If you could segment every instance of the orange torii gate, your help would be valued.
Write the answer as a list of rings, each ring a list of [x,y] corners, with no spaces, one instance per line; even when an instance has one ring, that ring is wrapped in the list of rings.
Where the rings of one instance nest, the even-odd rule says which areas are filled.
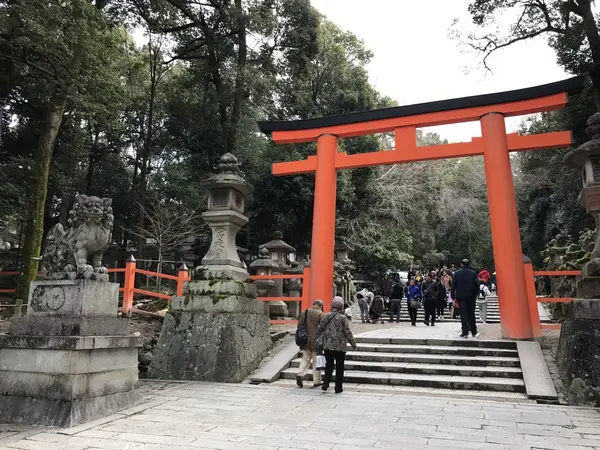
[[[259,122],[259,128],[279,144],[317,142],[317,154],[300,161],[274,163],[272,169],[273,175],[286,175],[315,173],[314,209],[311,254],[311,278],[309,288],[309,302],[322,298],[328,311],[331,303],[334,265],[334,248],[337,170],[449,158],[483,155],[488,193],[489,212],[498,288],[502,295],[500,299],[500,312],[503,334],[506,338],[521,339],[533,338],[522,259],[522,251],[509,152],[568,147],[571,143],[571,133],[566,131],[524,136],[506,133],[504,118],[560,109],[567,105],[568,95],[579,92],[583,85],[583,77],[576,77],[559,82],[518,90],[312,119],[303,120]],[[473,121],[481,123],[482,137],[465,142],[423,147],[416,146],[416,128]],[[349,155],[338,151],[338,139],[394,131],[395,139],[395,150]]]

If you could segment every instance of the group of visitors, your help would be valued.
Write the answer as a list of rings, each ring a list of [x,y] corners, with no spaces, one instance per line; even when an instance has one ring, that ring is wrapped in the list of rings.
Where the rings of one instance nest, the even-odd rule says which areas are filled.
[[[299,347],[302,349],[302,358],[299,371],[296,378],[297,385],[303,388],[303,379],[312,361],[314,387],[320,387],[324,391],[328,390],[333,375],[334,365],[336,370],[335,385],[335,393],[342,393],[345,359],[348,342],[355,351],[357,346],[350,328],[350,323],[344,312],[344,302],[341,297],[337,296],[332,299],[331,312],[324,314],[322,300],[316,300],[311,308],[300,314],[298,328],[306,330],[307,342]],[[322,351],[325,361],[325,376],[321,382],[321,368],[316,360]]]

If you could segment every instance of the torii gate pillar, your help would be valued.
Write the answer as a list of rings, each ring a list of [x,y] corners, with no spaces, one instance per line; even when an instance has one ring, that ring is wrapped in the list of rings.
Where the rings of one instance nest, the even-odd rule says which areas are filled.
[[[324,311],[330,311],[333,289],[334,263],[334,253],[336,206],[337,172],[335,160],[338,146],[338,137],[331,134],[325,134],[318,137],[317,142],[317,162],[315,178],[312,243],[311,248],[311,272],[320,275],[310,277],[309,296],[311,302],[318,299],[324,301]]]
[[[514,187],[506,133],[504,115],[497,113],[489,113],[480,118],[484,148],[484,161],[488,198],[488,202],[494,259],[497,269],[497,284],[501,321],[503,336],[509,336],[514,339],[529,339],[533,338],[522,258],[522,249],[514,191]]]

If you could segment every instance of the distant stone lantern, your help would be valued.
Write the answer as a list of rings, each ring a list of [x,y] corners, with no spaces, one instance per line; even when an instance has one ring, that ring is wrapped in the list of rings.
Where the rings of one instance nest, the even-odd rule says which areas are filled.
[[[237,158],[232,153],[226,153],[219,159],[218,173],[205,180],[205,184],[209,190],[208,209],[202,216],[211,229],[212,237],[210,248],[202,260],[202,265],[206,267],[209,273],[241,280],[245,280],[248,275],[245,264],[239,258],[236,245],[236,237],[238,232],[248,221],[248,217],[244,215],[246,197],[253,191],[253,187],[239,173],[239,164]]]
[[[270,258],[273,261],[278,264],[278,274],[284,274],[289,267],[287,263],[289,255],[295,253],[296,249],[290,245],[283,241],[283,234],[277,230],[273,235],[273,239],[265,244],[259,246],[260,250],[265,249],[269,252]],[[283,317],[288,315],[288,309],[285,303],[286,302],[279,301],[275,302],[270,302],[270,313],[271,317]],[[282,280],[277,280],[275,290],[276,296],[283,296],[283,284]]]
[[[262,276],[271,275],[278,272],[279,268],[278,264],[270,259],[268,249],[261,249],[259,253],[259,258],[254,261],[250,264],[250,271],[252,275],[260,275]],[[270,296],[270,294],[274,289],[277,283],[273,280],[255,280],[254,282],[259,296]]]

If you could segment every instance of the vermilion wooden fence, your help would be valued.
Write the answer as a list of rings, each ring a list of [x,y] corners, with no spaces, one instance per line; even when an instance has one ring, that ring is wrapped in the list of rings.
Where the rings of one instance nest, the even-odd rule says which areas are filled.
[[[568,303],[575,299],[568,297],[538,297],[535,286],[534,277],[537,276],[581,276],[581,270],[559,271],[534,271],[531,263],[525,263],[524,268],[526,280],[527,296],[529,305],[532,329],[534,337],[542,337],[542,329],[560,330],[562,324],[541,324],[538,311],[537,304],[545,302],[550,303]]]
[[[141,289],[135,288],[135,275],[138,274],[169,280],[176,281],[176,295],[179,296],[183,294],[183,290],[184,282],[190,280],[189,271],[185,263],[180,267],[176,276],[136,268],[136,260],[132,255],[126,263],[125,268],[109,268],[108,273],[124,273],[123,287],[118,288],[123,296],[123,301],[121,310],[125,313],[130,313],[132,309],[134,294],[137,294],[164,299],[170,301],[173,296]],[[21,272],[13,271],[0,271],[0,276],[19,276]],[[0,294],[14,294],[17,290],[13,288],[11,289],[0,289]]]
[[[263,301],[267,302],[276,301],[292,302],[297,301],[301,302],[301,310],[304,310],[310,307],[308,295],[309,290],[308,288],[310,281],[310,268],[305,268],[303,274],[277,275],[254,275],[249,277],[250,280],[265,280],[288,279],[303,279],[302,288],[302,293],[301,297],[257,297],[257,301]],[[298,320],[289,320],[270,320],[270,324],[297,324]]]

